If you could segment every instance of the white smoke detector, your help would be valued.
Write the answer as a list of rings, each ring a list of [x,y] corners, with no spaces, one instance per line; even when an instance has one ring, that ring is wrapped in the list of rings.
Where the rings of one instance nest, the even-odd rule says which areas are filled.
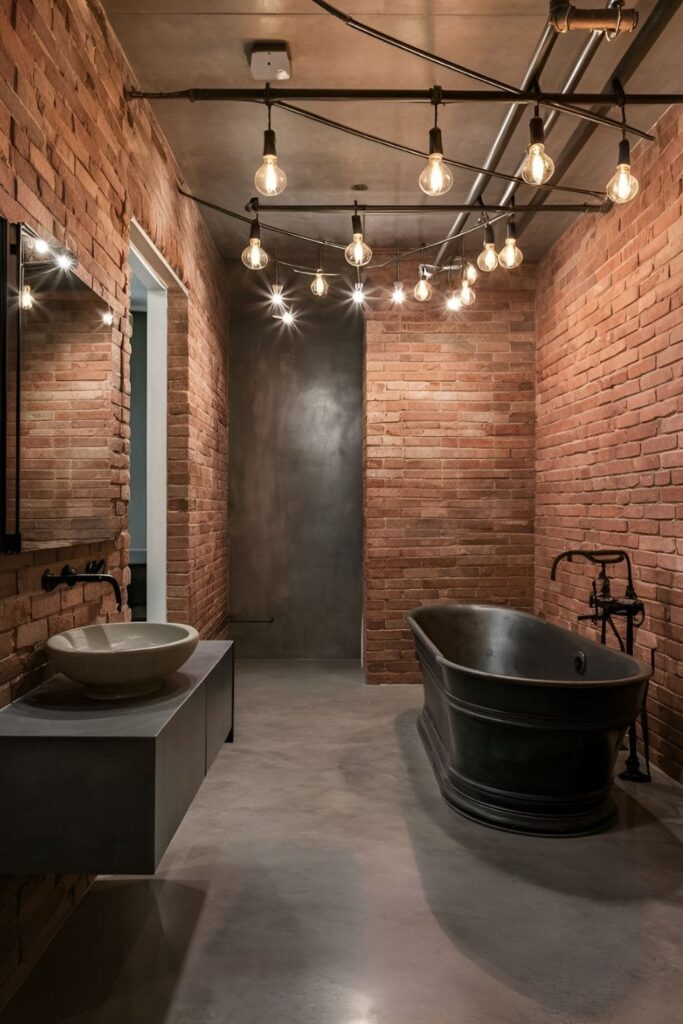
[[[273,42],[271,43],[255,43],[252,47],[249,60],[251,72],[254,79],[260,81],[284,81],[289,79],[291,74],[291,67],[287,43],[283,42]]]

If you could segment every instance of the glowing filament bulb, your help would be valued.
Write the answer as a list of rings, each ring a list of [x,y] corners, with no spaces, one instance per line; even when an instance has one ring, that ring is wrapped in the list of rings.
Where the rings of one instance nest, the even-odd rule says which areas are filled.
[[[426,271],[423,268],[420,273],[420,277],[414,289],[414,296],[417,301],[422,302],[428,301],[432,295],[432,287],[428,279]]]
[[[630,145],[628,139],[620,140],[617,170],[609,182],[606,190],[608,198],[614,203],[621,204],[629,202],[637,195],[639,188],[638,180],[631,174],[630,163]]]
[[[477,259],[477,265],[480,270],[487,273],[495,270],[498,265],[498,258],[495,247],[495,238],[492,226],[487,222],[485,229],[485,239],[484,246]]]
[[[260,231],[258,220],[254,220],[252,224],[249,241],[247,247],[242,251],[241,258],[243,263],[249,270],[261,270],[265,268],[268,263],[269,256],[261,246],[260,241]]]
[[[59,268],[65,271],[71,270],[75,265],[75,261],[71,255],[67,253],[61,253],[56,256],[55,262]]]
[[[282,314],[280,318],[283,324],[287,326],[293,326],[295,322],[296,318],[293,312],[289,309],[285,309]]]
[[[467,307],[472,305],[476,298],[475,292],[466,279],[464,277],[461,284],[460,299],[463,306]]]
[[[34,301],[30,285],[24,285],[22,289],[20,301],[21,309],[27,311],[33,309]]]
[[[449,311],[456,312],[460,310],[463,305],[461,295],[457,292],[453,290],[447,299],[446,306]]]
[[[255,188],[264,196],[277,196],[285,190],[287,183],[286,174],[278,164],[275,140],[275,131],[266,128],[264,135],[263,160],[254,177]]]
[[[362,230],[361,219],[359,215],[355,214],[352,217],[352,240],[345,250],[345,257],[348,263],[354,266],[364,266],[368,264],[372,257],[372,252],[369,246],[364,242]]]
[[[102,321],[105,326],[112,326],[114,322],[114,313],[110,310],[106,310],[102,315]]]
[[[272,285],[270,297],[270,302],[273,307],[277,309],[281,309],[284,307],[283,286],[278,283]]]
[[[324,297],[328,292],[329,288],[329,284],[322,270],[320,268],[316,273],[311,285],[311,292],[317,297]]]
[[[474,284],[476,281],[478,276],[478,272],[475,264],[470,261],[467,261],[463,270],[463,276],[469,284]]]
[[[530,141],[527,151],[527,155],[522,167],[522,177],[527,184],[539,186],[546,183],[552,176],[555,169],[553,161],[545,151],[544,138],[544,127],[542,118],[537,115],[530,121]]]
[[[401,282],[396,282],[391,296],[391,300],[394,305],[401,305],[405,302],[406,296],[404,288]]]
[[[365,300],[364,287],[362,282],[358,282],[354,284],[354,288],[351,296],[353,303],[359,306],[363,304]]]
[[[516,241],[516,225],[512,217],[507,228],[506,239],[503,247],[498,255],[498,260],[501,266],[508,270],[511,270],[519,267],[523,260],[523,254]]]
[[[428,162],[419,177],[419,185],[423,192],[430,196],[440,196],[449,191],[453,184],[453,175],[448,166],[443,159],[443,146],[440,128],[435,127],[430,130],[429,157]]]

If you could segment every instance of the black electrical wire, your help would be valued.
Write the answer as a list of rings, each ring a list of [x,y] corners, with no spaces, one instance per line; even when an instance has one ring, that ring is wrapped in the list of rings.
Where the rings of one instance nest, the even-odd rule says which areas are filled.
[[[516,97],[525,97],[523,90],[493,78],[483,73],[461,65],[376,29],[352,17],[324,0],[311,0],[319,7],[351,28],[379,41],[436,65],[487,85]],[[568,103],[544,99],[540,101],[546,106],[579,118],[621,130],[621,124],[608,117],[585,110]],[[638,129],[629,126],[627,130],[631,133],[643,137],[650,137]]]
[[[358,129],[305,109],[293,105],[285,101],[273,101],[273,105],[296,115],[335,129],[361,139],[375,143],[391,149],[422,158],[427,159],[429,154],[425,151],[410,147]],[[444,161],[449,165],[478,174],[486,173],[487,175],[523,186],[527,185],[521,177],[495,170],[490,170],[445,156]],[[544,184],[534,187],[544,191],[557,190],[604,199],[604,190],[592,190],[563,185]]]

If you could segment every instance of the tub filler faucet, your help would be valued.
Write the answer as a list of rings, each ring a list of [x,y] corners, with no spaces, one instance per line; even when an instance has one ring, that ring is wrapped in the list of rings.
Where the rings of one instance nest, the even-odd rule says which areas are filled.
[[[122,597],[120,585],[113,575],[102,572],[105,566],[104,560],[87,562],[85,572],[80,573],[68,564],[63,567],[60,574],[55,574],[49,569],[45,570],[42,579],[42,587],[46,592],[50,592],[60,585],[65,584],[71,588],[78,583],[105,583],[110,585],[114,592],[118,611],[122,610]]]
[[[646,607],[635,591],[630,556],[626,551],[619,549],[594,550],[580,549],[570,549],[562,552],[553,559],[550,576],[551,580],[555,580],[559,563],[565,560],[572,563],[575,559],[582,559],[600,568],[597,577],[593,580],[588,601],[590,613],[577,616],[579,621],[591,621],[600,631],[601,644],[606,644],[608,626],[615,636],[621,650],[633,656],[635,641],[635,629],[643,623]],[[641,771],[637,748],[637,732],[635,719],[629,727],[629,754],[624,771],[620,774],[620,778],[634,782],[651,782],[649,756],[649,733],[646,688],[640,715],[646,771]],[[627,577],[623,596],[614,595],[607,567],[625,562]],[[614,618],[623,620],[625,624],[625,638],[621,634],[615,623]],[[653,673],[655,653],[654,649],[651,654]]]

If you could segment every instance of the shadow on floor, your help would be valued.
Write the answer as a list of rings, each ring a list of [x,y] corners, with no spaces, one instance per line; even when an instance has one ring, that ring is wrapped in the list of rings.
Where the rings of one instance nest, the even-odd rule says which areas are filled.
[[[181,968],[204,902],[205,894],[190,885],[150,878],[96,882],[53,941],[28,979],[0,1016],[1,1024],[57,1024],[62,1021],[143,1022],[147,1024],[160,1024],[165,1020]]]
[[[600,1020],[600,1013],[628,1003],[630,990],[640,987],[640,966],[658,955],[658,944],[665,962],[673,934],[681,935],[683,871],[682,848],[670,832],[626,794],[617,792],[621,824],[600,835],[570,839],[527,837],[494,830],[463,818],[443,801],[416,730],[416,712],[402,712],[395,720],[396,734],[411,789],[404,803],[404,816],[427,901],[438,924],[457,947],[506,984],[538,1003],[573,1020],[584,1015]],[[673,931],[667,936],[660,933],[670,922]],[[655,925],[653,904],[657,905]]]

